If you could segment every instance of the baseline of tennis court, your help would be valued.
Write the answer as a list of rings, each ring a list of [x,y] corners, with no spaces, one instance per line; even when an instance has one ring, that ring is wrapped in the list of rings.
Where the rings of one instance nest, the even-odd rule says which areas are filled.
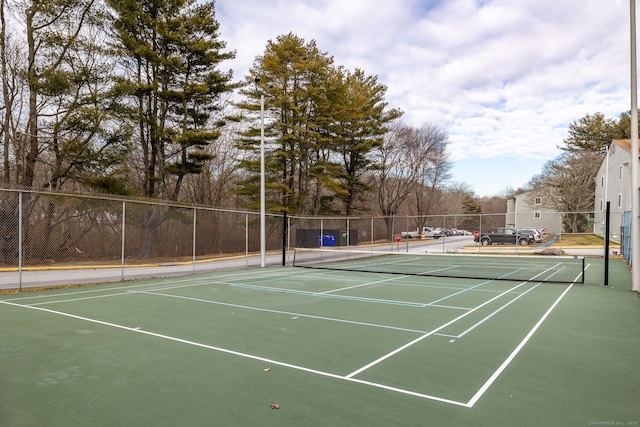
[[[286,268],[268,268],[158,279],[129,283],[1,296],[0,311],[18,325],[5,350],[2,364],[15,364],[11,387],[36,396],[48,387],[58,400],[76,399],[78,391],[103,387],[112,405],[118,404],[117,390],[125,396],[135,392],[125,390],[130,383],[134,390],[159,381],[158,388],[173,396],[170,385],[175,383],[183,399],[197,399],[203,393],[219,400],[234,378],[243,381],[243,390],[230,393],[253,402],[263,399],[264,409],[275,398],[265,392],[267,377],[295,377],[301,391],[312,394],[317,387],[357,388],[360,393],[399,400],[425,401],[469,411],[490,393],[495,382],[507,373],[510,365],[575,286],[530,281],[506,281],[426,277]],[[163,399],[155,399],[154,414],[163,414]],[[215,370],[215,377],[204,383],[189,368],[206,377]],[[20,412],[27,410],[22,399],[15,399]],[[42,366],[32,360],[37,357],[54,366]],[[146,362],[160,361],[159,365],[147,366]],[[197,410],[189,403],[183,410]],[[159,390],[145,390],[155,396]],[[184,383],[186,376],[194,383]]]

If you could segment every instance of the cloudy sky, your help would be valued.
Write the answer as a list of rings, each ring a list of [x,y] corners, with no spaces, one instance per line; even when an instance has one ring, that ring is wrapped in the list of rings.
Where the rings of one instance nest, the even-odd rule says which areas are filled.
[[[532,176],[540,173],[545,162],[557,156],[569,125],[588,114],[599,112],[613,118],[630,109],[630,8],[628,0],[216,0],[216,14],[221,26],[220,34],[228,49],[236,51],[236,59],[222,68],[232,68],[238,81],[245,75],[256,57],[263,54],[267,41],[291,32],[308,41],[315,40],[319,49],[334,58],[334,63],[350,69],[360,68],[388,87],[387,100],[390,106],[405,111],[404,121],[411,125],[434,124],[449,134],[453,180],[469,184],[479,197],[495,195],[509,187],[515,189],[527,183]]]

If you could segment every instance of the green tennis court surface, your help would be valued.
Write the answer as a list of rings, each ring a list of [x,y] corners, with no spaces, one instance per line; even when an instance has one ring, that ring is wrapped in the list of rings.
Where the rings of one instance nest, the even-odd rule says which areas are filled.
[[[630,273],[621,260],[612,260],[610,286],[602,287],[603,260],[587,259],[584,284],[506,281],[304,269],[287,267],[243,270],[0,296],[0,426],[136,425],[173,426],[305,426],[474,425],[478,426],[589,425],[608,422],[636,425],[640,422],[637,399],[640,394],[637,365],[640,343],[640,300],[630,289]]]

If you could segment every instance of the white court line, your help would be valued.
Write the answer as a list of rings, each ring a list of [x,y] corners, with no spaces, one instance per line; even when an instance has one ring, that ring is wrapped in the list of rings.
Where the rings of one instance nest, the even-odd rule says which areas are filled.
[[[322,292],[317,294],[327,294],[368,286],[376,284],[399,280],[411,278],[416,276],[416,275],[402,275],[382,280],[373,281],[351,286]],[[448,286],[436,285],[432,286],[428,285],[421,285],[400,283],[399,286],[409,286],[425,288],[436,288],[468,290],[472,288],[466,287]],[[431,270],[429,271],[421,272],[417,274],[418,277],[419,275],[431,273],[438,270]],[[453,268],[452,266],[447,268]],[[497,291],[491,291],[494,292],[499,292]]]
[[[382,303],[424,308],[426,306],[441,308],[446,308],[460,310],[471,310],[471,308],[430,303],[427,304],[408,301],[403,301],[371,298],[343,295],[336,296],[329,293],[333,291],[318,292],[276,287],[229,282],[217,281],[209,281],[205,283],[187,283],[183,285],[175,285],[161,286],[148,290],[152,292],[167,290],[177,289],[210,284],[220,284],[234,287],[286,293],[316,297],[321,297],[366,302]],[[349,289],[392,280],[396,280],[400,278],[406,278],[412,276],[401,276],[374,282],[370,282],[340,289],[339,290]],[[431,286],[408,284],[401,284],[398,286],[416,286],[428,288],[450,289],[450,286]],[[500,291],[488,291],[475,289],[473,290],[480,291],[497,293]],[[471,288],[456,288],[453,289],[463,289],[468,290]]]
[[[344,290],[348,290],[361,287],[368,286],[376,284],[383,283],[391,281],[403,279],[408,277],[410,276],[398,276],[394,277],[382,280],[374,281],[347,287],[331,290],[318,293],[318,294],[323,295],[329,294],[335,292],[339,292]]]
[[[9,302],[0,300],[0,304],[4,304],[28,309],[37,310],[104,325],[161,338],[248,358],[263,361],[277,365],[291,368],[333,378],[362,384],[427,399],[469,408],[473,407],[524,346],[560,301],[568,292],[574,284],[571,284],[548,310],[511,354],[467,403],[452,400],[392,387],[382,384],[352,378],[352,376],[364,369],[345,376],[315,370],[303,367],[234,351],[168,336],[115,324],[43,308]],[[413,342],[419,341],[464,317],[472,312],[527,283],[524,282],[501,294],[459,317],[419,338]]]
[[[389,386],[382,384],[350,378],[340,375],[304,367],[266,358],[196,342],[179,338],[116,324],[44,308],[14,303],[7,301],[0,301],[0,304],[4,304],[27,309],[41,311],[93,323],[142,334],[211,350],[268,363],[331,378],[367,385],[400,393],[422,398],[465,407],[469,405],[466,403],[402,389]]]
[[[463,332],[456,336],[443,334],[435,334],[439,336],[444,336],[457,339],[461,338],[481,325],[485,322],[516,301],[531,291],[535,289],[543,283],[538,283],[533,287],[526,291],[518,294],[515,298],[494,311]]]
[[[349,379],[380,363],[398,353],[406,349],[443,329],[474,312],[516,289],[527,284],[529,282],[524,282],[488,300],[482,304],[459,316],[431,331],[388,353],[375,360],[370,363],[347,375]]]
[[[133,293],[138,293],[186,300],[231,307],[242,309],[278,314],[308,318],[319,320],[331,321],[341,323],[395,330],[414,333],[426,333],[426,331],[391,326],[379,324],[355,321],[321,316],[313,315],[270,309],[235,304],[183,296],[167,294],[151,291],[136,291]]]
[[[425,304],[407,301],[403,301],[383,299],[362,297],[343,295],[338,295],[326,294],[310,291],[303,291],[284,288],[280,288],[263,286],[239,284],[231,284],[231,286],[239,288],[253,289],[287,293],[297,295],[303,295],[315,297],[346,300],[350,301],[371,302],[385,304],[422,308]]]
[[[408,348],[430,336],[435,334],[439,331],[481,308],[515,289],[530,282],[526,281],[513,288],[502,293],[480,305],[430,332],[386,354],[355,371],[347,376],[350,377],[357,375]],[[533,277],[532,279],[537,277],[555,268],[558,264],[555,266],[551,267]],[[551,277],[558,272],[555,272],[546,278]],[[434,302],[438,302],[449,297],[446,297]],[[459,291],[451,296],[453,296],[461,293]]]
[[[542,284],[542,281],[532,288],[527,290],[516,297],[492,313],[490,314],[468,329],[460,334],[456,335],[437,334],[435,335],[443,336],[456,339],[461,338],[469,333],[479,326],[518,300],[522,297],[530,292]],[[546,278],[552,277],[564,269],[564,267],[559,270],[554,272]]]
[[[88,300],[103,298],[109,298],[117,296],[128,295],[133,291],[128,291],[126,292],[121,292],[112,294],[104,295],[97,295],[85,297],[68,299],[60,300],[56,300],[31,303],[28,305],[35,306],[45,305],[69,302],[85,301]]]
[[[103,292],[110,292],[116,290],[130,290],[142,288],[143,289],[170,283],[174,285],[180,283],[187,283],[183,287],[204,285],[212,283],[210,273],[200,273],[197,278],[189,277],[173,280],[170,282],[157,283],[158,280],[163,280],[167,278],[152,278],[144,279],[144,283],[134,284],[130,283],[126,285],[110,287],[111,284],[99,284],[91,287],[93,289],[86,289],[81,291],[65,292],[64,296],[87,294]],[[282,272],[266,275],[262,272],[252,271],[251,273],[245,272],[239,274],[235,272],[232,274],[225,274],[215,277],[220,278],[241,278],[239,279],[256,278],[273,277],[282,276],[287,277],[290,275]],[[53,298],[63,295],[57,292],[56,294],[40,295],[33,295],[16,298],[10,298],[5,301],[21,301],[34,299]],[[154,283],[146,283],[152,281]],[[197,283],[204,281],[204,283]],[[202,277],[206,274],[206,277]],[[98,286],[101,288],[96,288]]]
[[[83,295],[88,293],[107,292],[124,289],[124,292],[68,299],[51,299],[47,301],[41,301],[43,298],[56,298],[64,294],[58,294],[17,298],[6,300],[11,301],[38,299],[40,301],[29,304],[34,306],[83,301],[100,298],[106,298],[125,295],[131,293],[148,291],[153,292],[210,285],[221,285],[245,288],[312,296],[355,301],[380,303],[418,307],[424,307],[423,303],[370,298],[351,296],[338,296],[322,293],[284,288],[242,284],[242,283],[213,280],[208,276],[195,279],[182,279],[164,283],[154,283],[142,285],[126,286],[104,289],[96,289],[67,293],[63,295]],[[228,277],[235,279],[239,278],[244,279],[272,277],[291,277],[285,273],[279,273],[271,275],[235,275]],[[432,307],[444,308],[460,310],[470,310],[470,308],[431,304]],[[394,280],[397,278],[387,279]]]
[[[468,402],[465,406],[472,408],[476,403],[511,362],[521,350],[550,314],[553,310],[563,298],[571,289],[573,286],[573,282],[560,296],[545,313],[531,330],[520,343],[491,376]]]

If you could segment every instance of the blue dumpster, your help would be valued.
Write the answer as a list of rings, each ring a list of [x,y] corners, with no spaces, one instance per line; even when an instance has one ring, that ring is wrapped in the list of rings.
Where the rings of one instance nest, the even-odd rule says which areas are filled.
[[[331,235],[326,235],[322,236],[322,246],[335,246],[335,236]]]

